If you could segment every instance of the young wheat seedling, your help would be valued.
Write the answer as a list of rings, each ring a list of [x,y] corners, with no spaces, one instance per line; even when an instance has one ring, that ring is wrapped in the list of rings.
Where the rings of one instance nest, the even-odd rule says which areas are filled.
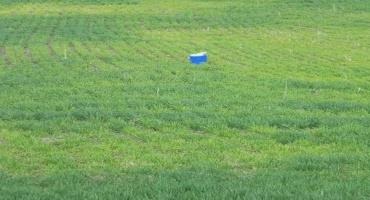
[[[288,90],[288,82],[286,79],[284,92],[283,99],[285,100],[287,96]]]
[[[64,58],[66,61],[67,57],[67,50],[68,49],[64,48]]]

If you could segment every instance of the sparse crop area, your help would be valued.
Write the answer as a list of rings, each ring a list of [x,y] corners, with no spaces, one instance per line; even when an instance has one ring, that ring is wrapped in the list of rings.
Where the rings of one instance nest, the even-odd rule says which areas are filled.
[[[370,199],[370,0],[364,0],[152,0],[0,0],[0,200],[17,199],[232,199]],[[188,64],[187,55],[202,51],[208,52],[209,62],[201,67]]]

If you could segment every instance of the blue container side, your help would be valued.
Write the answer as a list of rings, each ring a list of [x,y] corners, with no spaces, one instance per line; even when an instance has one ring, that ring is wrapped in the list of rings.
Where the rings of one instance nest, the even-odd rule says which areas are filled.
[[[189,59],[192,64],[202,64],[207,62],[208,61],[208,57],[207,55],[203,55],[201,56],[190,56]]]

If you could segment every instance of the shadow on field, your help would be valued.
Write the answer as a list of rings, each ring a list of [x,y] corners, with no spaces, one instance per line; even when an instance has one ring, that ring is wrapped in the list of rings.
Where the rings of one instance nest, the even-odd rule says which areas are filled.
[[[335,176],[323,179],[319,174],[307,173],[299,173],[292,171],[260,171],[256,173],[247,174],[239,176],[221,170],[207,169],[209,170],[186,169],[182,170],[166,171],[139,170],[116,173],[112,172],[98,173],[89,173],[74,171],[66,172],[43,177],[29,177],[9,176],[4,174],[0,175],[0,187],[1,199],[118,199],[286,199],[300,197],[300,199],[358,199],[365,198],[369,191],[364,187],[370,183],[364,179],[348,178],[351,180],[341,181],[341,177]]]

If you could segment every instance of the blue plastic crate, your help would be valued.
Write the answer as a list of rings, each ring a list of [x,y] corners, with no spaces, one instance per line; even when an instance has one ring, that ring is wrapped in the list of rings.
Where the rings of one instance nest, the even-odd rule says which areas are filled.
[[[189,57],[189,61],[193,64],[197,64],[197,65],[206,63],[208,61],[208,57],[206,52],[201,52],[203,53],[191,54]]]

